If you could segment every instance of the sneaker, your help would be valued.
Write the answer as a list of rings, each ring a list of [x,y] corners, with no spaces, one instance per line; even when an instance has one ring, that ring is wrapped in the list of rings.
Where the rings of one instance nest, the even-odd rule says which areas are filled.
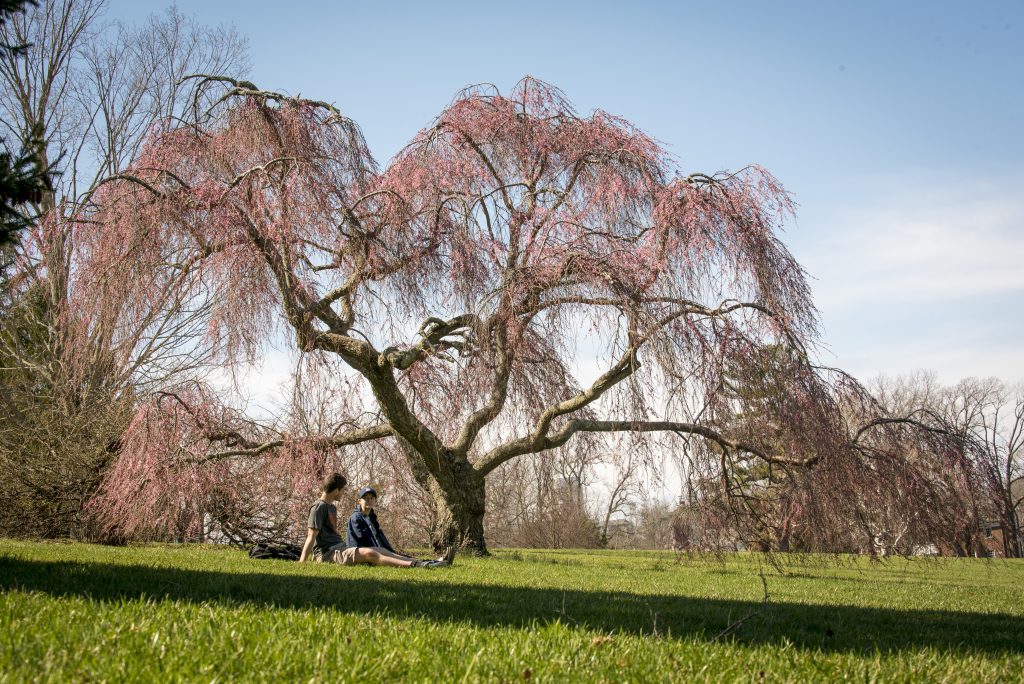
[[[451,564],[447,561],[442,559],[430,561],[426,561],[426,567],[431,568],[439,568],[450,567]]]

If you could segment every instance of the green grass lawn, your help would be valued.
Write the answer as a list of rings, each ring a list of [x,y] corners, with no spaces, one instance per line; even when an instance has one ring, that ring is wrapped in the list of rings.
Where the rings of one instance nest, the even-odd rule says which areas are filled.
[[[655,552],[499,551],[487,559],[459,558],[454,568],[438,570],[349,567],[250,560],[240,551],[214,547],[153,546],[114,548],[75,544],[42,544],[0,540],[0,681],[355,681],[478,681],[730,681],[839,680],[1024,681],[1024,561],[894,560],[877,566],[860,559],[805,558],[789,561],[783,571],[764,568],[770,599],[764,606],[760,557],[746,554],[675,562],[671,554]],[[721,632],[744,616],[752,616],[723,637]]]

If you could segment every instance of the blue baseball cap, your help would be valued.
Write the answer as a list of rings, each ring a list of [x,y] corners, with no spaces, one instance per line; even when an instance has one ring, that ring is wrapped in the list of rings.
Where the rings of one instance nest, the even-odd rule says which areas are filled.
[[[358,494],[358,498],[362,499],[368,494],[373,494],[376,498],[378,495],[374,488],[370,487],[365,487],[360,490]]]

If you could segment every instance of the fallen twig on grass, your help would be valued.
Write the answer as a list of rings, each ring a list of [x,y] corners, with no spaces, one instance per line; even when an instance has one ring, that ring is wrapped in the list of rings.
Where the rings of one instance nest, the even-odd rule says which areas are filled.
[[[579,624],[577,620],[568,615],[565,607],[566,595],[563,590],[562,602],[562,606],[560,611],[558,608],[554,609],[554,612],[558,614],[560,618],[564,618],[568,620],[574,624]]]
[[[767,582],[763,569],[759,569],[759,574],[762,584],[764,593],[761,603],[758,608],[750,612],[746,615],[731,623],[724,629],[712,638],[711,641],[716,641],[740,628],[745,623],[755,617],[762,615],[767,608],[769,601],[769,594]]]

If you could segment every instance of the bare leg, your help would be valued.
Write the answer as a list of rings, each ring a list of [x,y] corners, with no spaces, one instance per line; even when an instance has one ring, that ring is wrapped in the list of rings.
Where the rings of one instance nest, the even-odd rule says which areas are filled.
[[[396,559],[406,560],[411,561],[416,560],[415,558],[405,555],[390,551],[381,547],[372,547],[373,551],[374,551],[383,557],[388,557]]]
[[[414,561],[405,557],[388,555],[380,553],[387,550],[376,548],[358,548],[356,555],[356,564],[363,564],[396,567],[409,567],[413,565]]]

